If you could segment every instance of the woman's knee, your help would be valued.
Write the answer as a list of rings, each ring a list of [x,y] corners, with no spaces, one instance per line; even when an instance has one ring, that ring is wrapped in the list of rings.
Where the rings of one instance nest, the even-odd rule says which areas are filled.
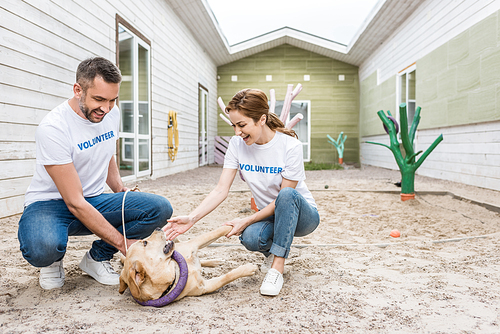
[[[290,187],[286,187],[282,189],[281,189],[277,197],[276,201],[276,205],[278,205],[282,203],[289,203],[295,199],[298,193],[296,189]]]
[[[262,252],[270,249],[272,242],[273,225],[268,222],[262,222],[260,223],[256,223],[249,226],[244,230],[240,237],[240,241],[248,251],[257,251]]]
[[[297,225],[296,230],[294,236],[298,237],[302,237],[310,234],[316,230],[320,223],[320,218],[318,212],[310,210],[309,214],[305,213],[301,216]]]
[[[259,249],[259,244],[258,240],[259,238],[254,235],[254,234],[247,231],[248,228],[243,231],[239,238],[241,243],[247,250],[252,251],[258,251]]]

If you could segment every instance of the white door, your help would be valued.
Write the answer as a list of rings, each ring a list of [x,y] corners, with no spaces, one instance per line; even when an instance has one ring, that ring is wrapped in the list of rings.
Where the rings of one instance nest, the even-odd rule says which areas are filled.
[[[151,174],[151,132],[150,73],[150,46],[125,27],[119,24],[119,40],[118,61],[122,76],[119,99],[119,103],[121,111],[121,118],[118,162],[121,175],[123,179],[132,179]]]
[[[290,120],[296,115],[300,113],[305,117],[292,128],[298,136],[299,141],[301,141],[303,146],[303,160],[306,162],[310,161],[310,152],[311,130],[311,102],[308,100],[294,100],[291,105],[289,114],[288,119],[284,123],[286,124]],[[280,116],[284,101],[276,101],[275,110],[276,114]]]
[[[208,92],[205,88],[200,85],[199,88],[199,127],[198,125],[199,133],[199,166],[203,166],[208,164]]]

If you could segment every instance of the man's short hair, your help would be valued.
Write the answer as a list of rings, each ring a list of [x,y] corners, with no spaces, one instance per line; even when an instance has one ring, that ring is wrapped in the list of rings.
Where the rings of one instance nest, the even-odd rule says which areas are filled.
[[[105,82],[110,83],[121,83],[122,78],[121,73],[117,66],[107,59],[102,57],[92,57],[85,60],[80,63],[77,69],[76,76],[76,81],[82,88],[85,91],[93,85],[93,80],[97,77],[101,77]]]

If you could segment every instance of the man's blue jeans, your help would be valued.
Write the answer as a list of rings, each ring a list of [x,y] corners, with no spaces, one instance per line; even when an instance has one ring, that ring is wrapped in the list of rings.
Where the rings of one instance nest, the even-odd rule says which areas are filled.
[[[277,256],[287,258],[289,254],[291,246],[294,236],[300,237],[310,234],[316,229],[320,222],[320,218],[317,209],[308,203],[295,189],[287,187],[282,189],[278,195],[275,204],[275,214],[262,221],[254,223],[246,228],[240,236],[240,241],[248,250],[261,252],[267,257],[271,253]]]
[[[36,267],[46,267],[63,258],[66,252],[68,236],[93,235],[69,210],[63,200],[47,200],[33,203],[26,207],[19,222],[18,237],[23,257],[31,264]],[[170,202],[162,196],[140,192],[128,192],[125,201],[125,232],[128,239],[141,239],[147,237],[158,227],[163,227],[171,216],[173,211]],[[93,197],[85,199],[102,214],[106,220],[122,234],[122,203],[124,192],[110,194],[106,193]],[[110,260],[118,250],[114,247],[101,240],[94,241],[90,250],[91,256],[97,261]]]

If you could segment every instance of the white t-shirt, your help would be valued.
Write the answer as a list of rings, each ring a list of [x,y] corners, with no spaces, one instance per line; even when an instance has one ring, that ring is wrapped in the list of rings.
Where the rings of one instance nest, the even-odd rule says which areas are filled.
[[[101,194],[104,190],[107,177],[109,163],[116,149],[116,141],[119,137],[120,111],[116,106],[108,113],[100,123],[93,123],[76,114],[66,101],[46,115],[36,130],[36,169],[30,185],[25,195],[25,206],[37,201],[49,200],[62,198],[54,182],[45,169],[44,165],[59,165],[73,163],[79,176],[85,197],[91,197]]]
[[[224,168],[235,169],[240,169],[243,176],[251,191],[252,195],[259,210],[264,208],[277,198],[283,178],[298,182],[296,189],[312,206],[316,207],[315,201],[305,183],[305,174],[303,160],[303,150],[302,143],[295,138],[277,131],[274,137],[270,142],[262,145],[254,144],[248,146],[240,136],[233,136],[230,141],[225,157],[224,164]]]

